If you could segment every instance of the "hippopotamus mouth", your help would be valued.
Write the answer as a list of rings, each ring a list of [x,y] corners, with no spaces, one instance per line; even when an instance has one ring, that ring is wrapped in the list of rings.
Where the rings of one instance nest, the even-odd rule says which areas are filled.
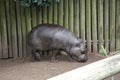
[[[76,55],[72,55],[72,59],[78,61],[78,57]]]
[[[82,62],[86,62],[88,58],[87,55],[88,54],[81,54],[80,56],[72,55],[72,59],[76,60],[74,61]]]

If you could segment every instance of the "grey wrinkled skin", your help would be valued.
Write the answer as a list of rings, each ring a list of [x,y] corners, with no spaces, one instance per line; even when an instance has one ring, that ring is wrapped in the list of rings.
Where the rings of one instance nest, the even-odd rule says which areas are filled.
[[[37,57],[40,56],[41,53],[40,52],[38,56],[37,52],[38,54],[38,51],[51,51],[51,50],[53,51],[52,58],[54,60],[57,53],[61,50],[65,51],[65,53],[66,51],[70,61],[76,60],[78,61],[85,62],[87,59],[87,55],[85,51],[85,45],[81,39],[77,37],[69,30],[64,27],[60,26],[61,25],[49,24],[40,24],[36,26],[29,32],[27,41],[29,45],[32,49],[33,52],[32,53],[35,60],[39,60],[41,59],[39,58],[36,59],[36,55]],[[71,57],[73,56],[77,57],[75,58]]]

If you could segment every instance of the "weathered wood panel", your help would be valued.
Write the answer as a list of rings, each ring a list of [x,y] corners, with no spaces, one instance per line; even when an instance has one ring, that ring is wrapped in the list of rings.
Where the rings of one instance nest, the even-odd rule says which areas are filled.
[[[105,47],[108,52],[109,50],[109,0],[105,0],[104,3],[104,19],[103,17],[104,21],[104,34],[105,40],[104,38],[105,42]]]
[[[7,29],[6,16],[6,12],[5,1],[2,1],[1,4],[1,13],[2,11],[1,16],[1,25],[0,23],[1,29],[1,33],[2,31],[1,35],[1,39],[2,53],[2,58],[8,58],[8,50],[7,37]]]
[[[92,33],[93,47],[93,53],[97,53],[97,49],[98,51],[97,46],[97,16],[96,11],[97,13],[96,8],[97,10],[96,4],[96,0],[92,0]]]
[[[21,8],[21,24],[22,28],[21,26],[22,36],[22,51],[23,49],[22,53],[22,57],[25,57],[26,55],[26,49],[27,51],[26,44],[26,28],[25,15],[25,10],[22,6]]]
[[[52,24],[53,22],[53,4],[52,2],[51,6],[48,7],[48,23]]]
[[[64,0],[64,22],[63,22],[65,27],[68,28],[69,28],[69,24],[68,26],[69,23],[68,20],[69,16],[69,12],[68,3],[69,1],[68,0]]]
[[[116,3],[116,50],[120,50],[120,0],[117,0]]]
[[[9,58],[12,58],[13,57],[12,48],[11,33],[11,29],[10,20],[11,22],[10,17],[10,1],[9,0],[5,0],[6,2],[5,1],[6,7],[6,17],[7,27],[7,31],[8,43],[8,54]]]
[[[0,12],[0,58],[2,58],[2,24],[1,26],[2,22],[2,12],[1,14]],[[3,6],[2,5],[2,1],[0,0],[0,7]],[[1,13],[2,11],[2,9],[1,7],[0,10]]]
[[[54,24],[58,24],[58,4],[56,4],[54,1],[53,7],[54,6],[53,10],[54,8],[53,13],[54,16],[53,17],[53,22]]]
[[[91,0],[86,0],[86,34],[87,40],[86,38],[87,42],[87,51],[90,52],[91,52]]]
[[[47,11],[48,13],[47,8],[46,6],[44,7],[43,8],[43,23],[47,23],[47,17],[48,19]]]
[[[20,1],[18,0],[16,2],[16,9],[17,23],[17,31],[18,45],[18,55],[21,59],[22,57],[22,50],[23,52],[22,47],[22,33],[21,28],[22,30],[21,26],[22,28],[21,24],[21,20],[20,15],[21,17],[20,10],[20,3],[19,5]]]
[[[38,8],[36,8],[37,10],[36,14],[37,16],[37,24],[42,24],[42,7]],[[50,13],[49,12],[49,14],[50,14]]]
[[[102,44],[103,46],[103,0],[98,0],[97,3],[98,1],[97,5],[98,3],[98,10],[97,8],[98,12],[98,34],[99,40],[98,38],[99,42],[99,50],[101,47]]]
[[[109,26],[110,32],[110,51],[115,50],[115,0],[110,0],[110,28]]]
[[[86,38],[85,33],[86,33],[85,30],[85,0],[80,0],[80,9],[79,7],[80,15],[80,22],[79,20],[80,26],[81,34],[80,34],[83,41],[85,42],[85,36]]]
[[[80,26],[79,26],[79,0],[74,0],[74,26],[73,27],[74,27],[74,31],[78,37],[82,37],[80,35],[81,32],[80,32]],[[75,27],[74,26],[75,26]]]
[[[69,8],[69,26],[71,31],[73,32],[73,17],[74,15],[73,10],[74,12],[73,7],[73,0],[69,0],[69,6],[68,4]]]
[[[32,7],[34,8],[31,8],[31,23],[32,27],[36,26],[37,22],[36,19],[37,21],[37,14],[36,16],[37,12],[36,14],[36,8]],[[43,16],[43,15],[42,14],[42,16]]]
[[[16,58],[18,57],[18,51],[17,42],[17,38],[16,25],[16,15],[15,11],[16,7],[15,6],[15,1],[11,0],[10,1],[10,17],[11,23],[10,21],[11,25],[11,33],[12,45],[13,57]]]
[[[26,8],[26,10],[25,10],[25,22],[26,22],[26,38],[25,39],[27,41],[27,34],[31,30],[31,27],[32,25],[31,25],[31,13],[30,13],[30,8]],[[26,44],[26,48],[27,50],[26,50],[26,56],[28,56],[29,53],[30,53],[31,50],[29,49],[29,46]],[[34,25],[36,25],[38,23],[35,21]],[[36,19],[36,18],[35,18]],[[26,43],[27,43],[27,42]]]
[[[58,8],[59,6],[58,11],[58,23],[59,25],[63,25],[63,0],[61,0],[59,4],[57,5],[59,5]]]

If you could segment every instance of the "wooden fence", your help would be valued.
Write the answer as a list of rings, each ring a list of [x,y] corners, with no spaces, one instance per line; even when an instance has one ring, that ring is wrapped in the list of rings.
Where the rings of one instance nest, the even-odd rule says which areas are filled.
[[[26,38],[27,34],[35,25],[43,23],[50,23],[64,25],[64,26],[72,31],[86,42],[87,51],[89,52],[98,53],[99,50],[101,45],[105,45],[103,46],[109,51],[120,49],[120,4],[120,0],[63,0],[59,3],[55,3],[53,2],[51,6],[47,7],[33,8],[24,8],[20,6],[20,4],[19,0],[0,0],[0,58],[19,58],[28,56],[29,53],[30,55],[30,50],[27,45],[26,42]]]

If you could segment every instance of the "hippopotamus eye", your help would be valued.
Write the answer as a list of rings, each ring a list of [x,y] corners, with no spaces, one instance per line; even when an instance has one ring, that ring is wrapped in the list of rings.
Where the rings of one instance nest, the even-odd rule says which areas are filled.
[[[80,47],[80,45],[78,44],[76,44],[76,47]]]

